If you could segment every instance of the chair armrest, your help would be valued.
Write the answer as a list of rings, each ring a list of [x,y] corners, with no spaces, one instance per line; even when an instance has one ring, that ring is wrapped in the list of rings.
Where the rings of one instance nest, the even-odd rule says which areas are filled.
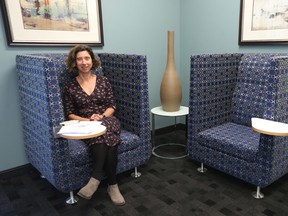
[[[257,132],[268,135],[277,136],[288,136],[288,124],[280,122],[269,120],[258,118],[251,118],[252,125],[252,129]]]

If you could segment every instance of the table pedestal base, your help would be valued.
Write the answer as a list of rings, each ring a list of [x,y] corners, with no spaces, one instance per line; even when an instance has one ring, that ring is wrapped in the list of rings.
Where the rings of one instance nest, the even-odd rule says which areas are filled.
[[[152,154],[157,157],[165,159],[178,159],[183,158],[187,156],[187,153],[183,154],[185,155],[175,156],[164,156],[157,153],[156,154],[156,149],[167,146],[177,146],[184,147],[185,149],[185,153],[186,151],[186,145],[182,144],[172,143],[169,143],[165,144],[161,144],[152,148]]]

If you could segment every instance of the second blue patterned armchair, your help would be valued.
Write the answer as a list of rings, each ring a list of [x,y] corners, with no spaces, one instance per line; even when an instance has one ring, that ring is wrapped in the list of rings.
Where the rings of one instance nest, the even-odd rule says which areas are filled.
[[[66,81],[70,79],[65,62],[66,54],[36,54],[32,55],[17,55],[16,59],[17,65],[17,72],[19,80],[19,90],[25,149],[30,163],[56,188],[62,192],[66,193],[70,192],[70,197],[66,203],[74,203],[76,200],[73,195],[73,191],[82,187],[90,177],[91,167],[90,155],[87,146],[81,140],[69,140],[62,138],[54,138],[55,130],[65,118],[62,100],[62,91]],[[117,172],[119,173],[133,169],[136,171],[132,174],[137,177],[140,173],[137,171],[137,167],[148,162],[151,155],[150,126],[147,69],[147,56],[139,55],[113,54],[102,53],[98,55],[101,61],[101,69],[94,72],[104,74],[109,80],[112,86],[117,106],[117,116],[121,123],[121,138],[123,142],[119,147],[118,152],[118,163]]]
[[[288,123],[288,55],[282,54],[216,54],[208,55],[191,55],[191,66],[188,138],[188,153],[191,158],[200,162],[201,166],[198,170],[202,172],[206,170],[205,165],[209,166],[256,186],[258,190],[253,194],[255,198],[262,198],[264,194],[260,193],[260,188],[264,188],[288,173],[288,136],[273,136],[255,132],[251,127],[251,118],[255,117],[284,123]]]

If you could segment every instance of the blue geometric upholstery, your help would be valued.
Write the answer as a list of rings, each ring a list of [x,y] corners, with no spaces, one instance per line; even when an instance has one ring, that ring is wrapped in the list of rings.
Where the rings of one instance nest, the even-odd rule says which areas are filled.
[[[278,80],[282,80],[281,76],[280,78],[275,77],[278,75],[276,71],[278,67],[277,59],[280,60],[275,54],[260,54],[256,55],[245,55],[243,56],[239,66],[238,81],[234,93],[232,111],[232,121],[238,124],[242,124],[244,125],[251,126],[251,117],[258,117],[262,118],[274,119],[273,113],[274,108],[271,103],[273,103],[272,96],[277,92],[277,84]],[[280,70],[280,64],[279,67]]]
[[[288,55],[282,54],[244,54],[238,53],[230,54],[213,54],[195,55],[191,56],[190,92],[189,105],[188,128],[188,155],[193,159],[257,186],[262,188],[270,184],[288,172],[288,137],[267,135],[254,132],[251,127],[251,117],[257,117],[265,119],[288,123]]]
[[[33,54],[29,55],[17,55],[16,60],[19,85],[20,104],[24,138],[25,149],[30,163],[53,185],[59,190],[66,193],[80,188],[85,185],[90,177],[91,169],[91,158],[86,144],[79,140],[69,140],[62,138],[54,138],[53,128],[58,127],[60,122],[65,120],[62,98],[63,88],[66,82],[71,78],[67,70],[65,62],[66,54]],[[148,91],[147,66],[147,60],[146,56],[138,55],[114,54],[101,53],[97,54],[101,61],[101,68],[94,72],[97,74],[104,74],[109,80],[112,86],[116,100],[117,108],[116,116],[118,117],[121,123],[121,136],[123,143],[119,146],[117,174],[147,163],[151,155],[150,127]]]
[[[255,133],[251,128],[246,126],[237,124],[230,122],[227,123],[205,130],[199,133],[199,144],[212,149],[216,149],[222,152],[247,161],[250,162],[254,162],[257,158],[257,154],[260,136],[259,133]]]

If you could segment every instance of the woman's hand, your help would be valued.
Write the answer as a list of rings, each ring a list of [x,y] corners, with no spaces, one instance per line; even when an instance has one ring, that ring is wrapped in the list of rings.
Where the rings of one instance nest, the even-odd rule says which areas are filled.
[[[94,114],[90,117],[90,121],[101,121],[102,120],[104,116],[99,114]]]

